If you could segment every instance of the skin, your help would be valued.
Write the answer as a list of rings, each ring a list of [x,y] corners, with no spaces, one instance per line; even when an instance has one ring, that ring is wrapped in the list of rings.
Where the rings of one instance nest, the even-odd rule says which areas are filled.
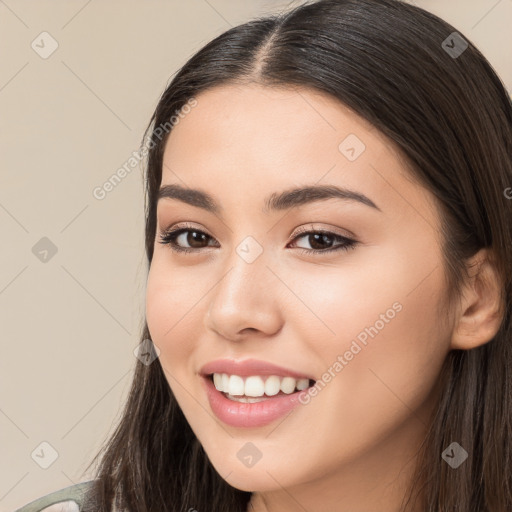
[[[217,472],[233,487],[254,493],[248,511],[369,512],[398,512],[431,411],[439,397],[438,376],[447,353],[453,348],[470,349],[489,341],[498,329],[497,279],[482,250],[475,258],[486,278],[483,286],[471,280],[459,306],[445,318],[446,283],[443,271],[439,229],[440,218],[434,196],[411,179],[408,169],[391,142],[371,125],[331,97],[306,89],[274,89],[251,84],[216,87],[197,96],[198,104],[172,129],[164,153],[162,183],[198,188],[210,193],[223,208],[223,218],[175,199],[161,199],[158,204],[155,249],[147,284],[146,316],[152,339],[160,351],[159,359],[174,395]],[[234,428],[219,421],[212,412],[198,373],[203,364],[218,358],[257,358],[313,375],[318,381],[366,327],[371,326],[398,301],[402,308],[319,392],[308,404],[296,407],[289,415],[261,428]],[[381,208],[381,212],[357,202],[333,198],[278,212],[262,213],[263,199],[271,193],[306,184],[332,184],[362,192]],[[193,253],[176,253],[158,241],[161,233],[185,221],[208,235]],[[359,241],[353,250],[326,252],[307,235],[295,236],[298,227],[331,232]],[[235,250],[246,236],[255,237],[264,252],[250,265]],[[337,147],[350,134],[355,134],[367,148],[352,162]],[[245,467],[236,455],[246,442],[252,442],[263,455],[253,467]],[[190,248],[191,237],[180,236],[179,245]],[[318,253],[302,254],[299,248],[318,249]],[[339,245],[339,239],[329,238],[330,244]]]

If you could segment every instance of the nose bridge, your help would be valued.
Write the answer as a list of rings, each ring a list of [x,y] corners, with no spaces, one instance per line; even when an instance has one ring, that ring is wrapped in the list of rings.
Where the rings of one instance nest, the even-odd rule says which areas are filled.
[[[215,295],[218,303],[226,309],[234,306],[238,309],[257,307],[261,300],[261,294],[266,292],[268,300],[268,277],[269,271],[266,267],[266,257],[263,251],[263,247],[251,237],[246,237],[230,254],[225,263],[226,272],[219,283]]]
[[[251,236],[246,236],[233,250],[225,262],[224,271],[217,284],[212,291],[208,313],[208,322],[210,327],[227,337],[236,337],[241,330],[251,328],[269,333],[279,328],[280,318],[280,311],[277,296],[273,291],[275,276],[267,269],[268,258],[261,243]]]

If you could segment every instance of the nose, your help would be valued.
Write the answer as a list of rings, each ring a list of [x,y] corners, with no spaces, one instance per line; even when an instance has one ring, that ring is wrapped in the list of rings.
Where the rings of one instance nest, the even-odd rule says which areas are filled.
[[[226,270],[219,278],[218,282],[207,296],[210,302],[205,321],[207,329],[212,330],[222,337],[232,341],[240,341],[245,338],[266,337],[276,334],[282,328],[282,314],[280,296],[282,284],[268,267],[263,253],[255,261],[248,263],[234,251],[225,268]]]

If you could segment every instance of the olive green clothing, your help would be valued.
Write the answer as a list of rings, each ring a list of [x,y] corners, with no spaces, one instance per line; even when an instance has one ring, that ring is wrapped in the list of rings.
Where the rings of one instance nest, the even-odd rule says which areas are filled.
[[[73,485],[51,493],[45,496],[39,498],[25,505],[13,512],[41,512],[46,508],[61,502],[74,501],[78,506],[78,508],[81,512],[84,501],[84,496],[86,491],[92,485],[93,481],[89,481]],[[73,509],[76,510],[76,505]]]

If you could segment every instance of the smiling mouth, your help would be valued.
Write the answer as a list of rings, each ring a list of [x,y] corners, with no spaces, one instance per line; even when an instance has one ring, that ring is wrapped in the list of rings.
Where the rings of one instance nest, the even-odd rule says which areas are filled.
[[[223,396],[232,401],[248,403],[254,403],[268,400],[278,396],[287,395],[291,395],[307,389],[315,385],[316,381],[312,379],[296,379],[292,377],[284,377],[276,375],[256,375],[244,377],[237,375],[232,375],[224,373],[213,373],[206,376]]]

